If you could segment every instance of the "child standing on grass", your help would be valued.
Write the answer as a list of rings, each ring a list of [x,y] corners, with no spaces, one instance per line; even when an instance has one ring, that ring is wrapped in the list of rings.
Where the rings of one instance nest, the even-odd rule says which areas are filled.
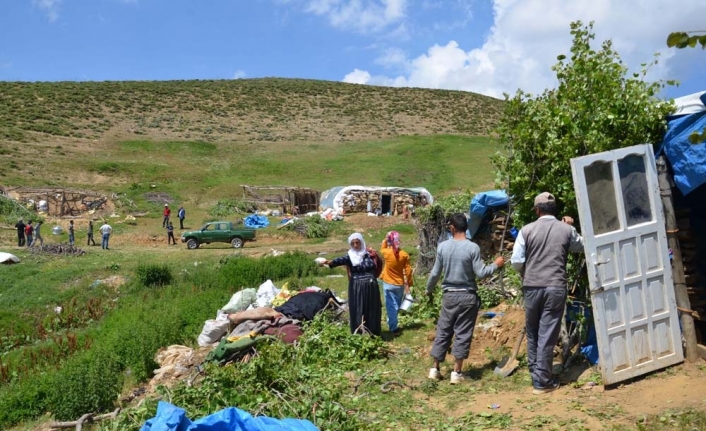
[[[169,222],[167,226],[168,238],[168,244],[176,245],[176,241],[174,235],[174,228],[172,222]]]

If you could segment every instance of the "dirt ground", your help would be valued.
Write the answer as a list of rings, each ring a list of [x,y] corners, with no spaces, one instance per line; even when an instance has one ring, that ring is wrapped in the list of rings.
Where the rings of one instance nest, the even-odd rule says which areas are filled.
[[[599,368],[592,368],[586,363],[578,364],[560,376],[562,386],[554,393],[542,395],[533,395],[529,383],[525,386],[506,382],[495,376],[487,381],[487,374],[478,380],[470,379],[471,393],[468,399],[451,408],[448,400],[443,397],[437,399],[433,396],[423,401],[433,408],[458,417],[471,413],[480,414],[509,414],[514,425],[509,429],[568,429],[570,424],[578,429],[603,430],[619,424],[633,426],[653,415],[660,414],[668,410],[706,409],[706,399],[703,395],[703,388],[706,383],[706,363],[700,361],[695,364],[681,364],[608,388],[596,383],[600,374]],[[466,369],[474,376],[494,364],[493,359],[508,353],[514,345],[524,326],[524,311],[520,308],[502,304],[491,311],[497,313],[495,318],[485,318],[479,316]],[[429,358],[430,341],[428,346],[419,349],[420,357]],[[520,357],[526,352],[526,342],[522,342]],[[526,368],[520,367],[516,373],[527,374]],[[426,339],[432,341],[435,333],[429,332]],[[499,405],[498,409],[490,409],[490,405]],[[445,365],[450,366],[448,359]]]

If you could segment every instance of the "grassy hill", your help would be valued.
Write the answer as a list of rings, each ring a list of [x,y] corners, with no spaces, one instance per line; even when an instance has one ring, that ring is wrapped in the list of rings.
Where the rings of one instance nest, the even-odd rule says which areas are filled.
[[[352,141],[383,138],[402,135],[460,134],[471,135],[487,135],[496,123],[503,101],[468,92],[403,88],[374,87],[323,81],[266,78],[262,79],[207,81],[120,82],[0,83],[0,141],[39,142],[55,137],[103,139],[115,136],[141,136],[162,139],[259,142],[300,141]]]
[[[0,185],[73,187],[108,192],[138,192],[153,185],[181,200],[205,201],[241,195],[240,184],[303,186],[321,190],[341,184],[424,186],[435,194],[490,185],[492,177],[487,156],[496,150],[488,138],[502,109],[502,101],[472,93],[455,91],[375,87],[320,81],[288,79],[258,79],[221,81],[0,83]]]

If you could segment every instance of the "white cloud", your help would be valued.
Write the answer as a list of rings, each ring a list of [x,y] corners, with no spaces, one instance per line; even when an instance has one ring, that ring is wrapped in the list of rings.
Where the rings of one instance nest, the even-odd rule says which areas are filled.
[[[332,26],[346,30],[352,30],[364,33],[380,31],[394,24],[398,23],[405,18],[408,0],[308,0],[305,8],[307,12],[326,17]]]
[[[238,69],[238,70],[235,71],[232,77],[232,79],[242,79],[246,77],[246,72],[243,70]]]
[[[32,0],[33,5],[46,13],[47,17],[50,22],[55,22],[59,17],[59,6],[62,2],[62,0]]]
[[[393,67],[402,68],[406,68],[409,63],[405,53],[401,49],[395,48],[389,48],[384,51],[384,53],[375,59],[375,63],[387,68],[395,68]]]
[[[357,69],[353,69],[355,70],[349,73],[343,78],[343,82],[354,84],[366,84],[370,83],[371,76],[369,72]]]
[[[12,63],[8,61],[9,62],[0,62],[0,69],[8,69],[12,67]]]
[[[354,77],[368,84],[423,87],[467,90],[498,97],[504,92],[514,93],[517,88],[534,93],[555,85],[555,76],[550,68],[556,61],[557,54],[567,53],[570,45],[569,23],[576,20],[595,21],[596,46],[605,39],[612,39],[615,48],[629,67],[638,68],[640,63],[649,62],[655,52],[661,51],[660,63],[650,71],[650,79],[670,78],[674,52],[666,48],[666,38],[669,32],[679,30],[703,30],[703,18],[706,14],[706,0],[681,0],[676,8],[669,0],[506,0],[493,0],[494,21],[486,41],[479,48],[463,47],[457,40],[445,41],[428,48],[426,52],[411,59],[399,59],[399,51],[392,50],[393,56],[385,52],[376,62],[385,66],[393,60],[398,64],[407,63],[407,70],[399,76],[372,75],[366,70],[357,69],[345,76],[344,80]]]

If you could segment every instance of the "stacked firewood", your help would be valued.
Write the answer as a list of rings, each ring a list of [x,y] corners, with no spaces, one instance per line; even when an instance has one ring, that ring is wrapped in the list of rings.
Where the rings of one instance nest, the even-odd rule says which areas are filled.
[[[487,215],[472,240],[478,244],[481,249],[482,254],[485,261],[493,260],[497,256],[499,251],[506,256],[511,253],[514,245],[515,238],[512,233],[512,217],[508,218],[506,210],[500,210]]]

